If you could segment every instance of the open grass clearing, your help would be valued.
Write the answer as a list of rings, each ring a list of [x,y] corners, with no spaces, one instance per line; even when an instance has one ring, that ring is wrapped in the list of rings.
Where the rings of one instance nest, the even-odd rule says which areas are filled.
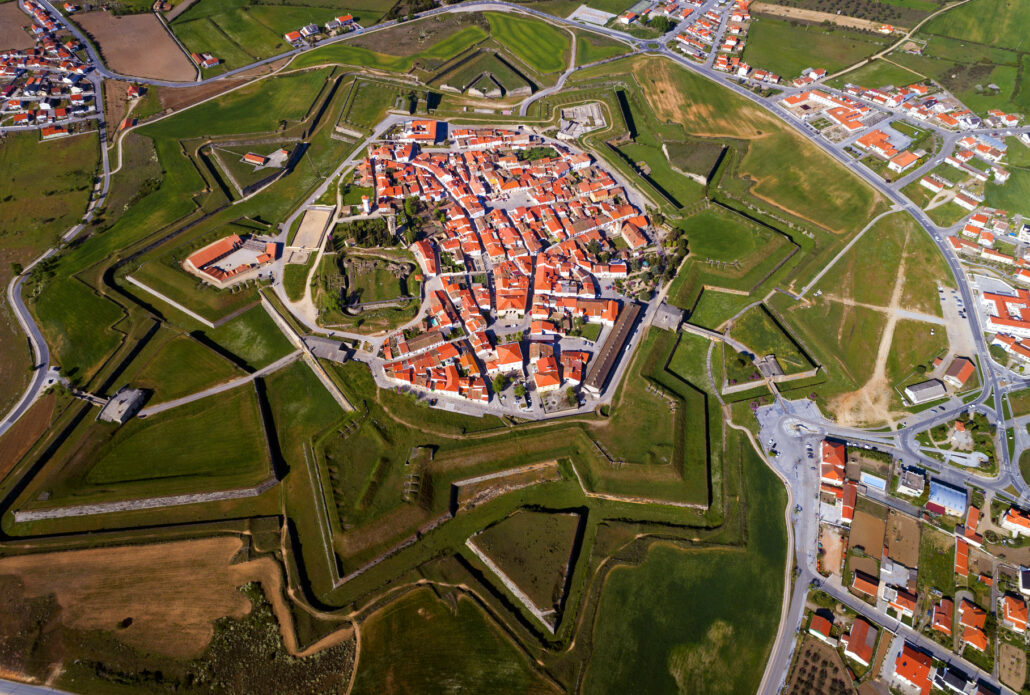
[[[567,576],[572,572],[573,551],[576,545],[582,518],[575,512],[521,510],[474,536],[473,541],[530,599],[541,610],[559,610],[564,600]]]
[[[189,336],[179,335],[173,337],[158,350],[132,378],[132,387],[154,391],[151,403],[168,401],[197,392],[214,385],[244,375],[243,371],[218,354]]]
[[[593,629],[594,647],[584,687],[590,693],[667,692],[743,693],[756,691],[777,626],[782,593],[786,538],[782,518],[786,497],[781,485],[746,443],[742,451],[747,515],[747,545],[742,549],[685,549],[665,542],[652,545],[640,565],[615,567],[605,581]]]
[[[262,306],[255,306],[242,314],[215,328],[202,331],[206,338],[236,356],[253,369],[258,369],[269,364],[286,355],[294,348]]]
[[[119,429],[88,458],[95,461],[86,477],[86,482],[95,485],[108,485],[130,482],[157,481],[164,478],[204,477],[215,478],[245,477],[256,482],[267,475],[269,460],[267,443],[256,396],[252,387],[245,385],[229,391],[143,419],[134,419]],[[154,492],[161,491],[158,484]]]
[[[743,57],[751,65],[765,69],[789,79],[800,75],[803,69],[821,67],[831,74],[856,63],[884,48],[889,40],[885,37],[831,26],[802,24],[759,14],[749,26]]]
[[[731,336],[755,352],[758,357],[774,354],[785,375],[809,370],[814,366],[795,342],[783,329],[762,304],[749,309],[735,320],[730,332]]]
[[[361,627],[362,650],[353,689],[355,695],[388,693],[392,694],[434,692],[445,682],[454,692],[471,691],[478,693],[543,693],[556,692],[552,685],[535,671],[532,663],[480,607],[469,598],[451,594],[446,601],[430,588],[418,588],[396,599],[364,620]]]

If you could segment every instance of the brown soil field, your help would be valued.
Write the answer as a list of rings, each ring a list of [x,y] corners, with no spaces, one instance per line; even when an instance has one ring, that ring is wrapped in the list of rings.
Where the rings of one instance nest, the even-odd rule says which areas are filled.
[[[819,538],[824,554],[821,560],[823,568],[830,571],[834,575],[840,576],[842,566],[844,547],[844,539],[837,528],[827,525],[821,525]]]
[[[196,71],[192,63],[165,29],[158,18],[150,13],[114,17],[105,11],[94,11],[76,15],[77,23],[89,33],[100,46],[104,61],[112,70],[129,75],[176,81],[191,81],[195,79]]]
[[[999,646],[999,652],[998,665],[1000,680],[1005,684],[1017,691],[1021,690],[1025,682],[1026,674],[1026,655],[1025,651],[1012,644],[1001,642]]]
[[[57,398],[52,394],[43,397],[30,407],[28,411],[0,438],[0,479],[6,476],[10,470],[46,430],[50,423]]]
[[[815,23],[829,22],[845,27],[862,30],[875,31],[881,26],[880,22],[827,12],[823,12],[795,7],[757,2],[751,6],[751,10],[756,13],[761,13],[783,17],[790,19]],[[894,27],[903,33],[908,31],[900,27]]]
[[[992,556],[985,552],[976,548],[975,546],[970,545],[969,566],[971,575],[987,574],[994,577],[994,561]]]
[[[104,102],[105,116],[110,123],[119,124],[126,115],[128,108],[128,101],[126,91],[130,83],[125,81],[109,80],[104,81]]]
[[[783,692],[789,695],[804,695],[829,694],[835,692],[846,692],[845,688],[831,688],[835,680],[845,685],[850,683],[850,678],[842,661],[836,650],[806,633],[799,651],[798,656]],[[825,675],[821,674],[825,667]]]
[[[19,8],[17,2],[8,2],[0,5],[0,49],[26,49],[34,47],[34,41],[28,32],[23,29],[31,23],[28,15]]]
[[[856,511],[850,531],[850,548],[861,548],[870,556],[879,557],[882,551],[884,539],[885,527],[884,521],[864,511]]]
[[[919,547],[920,529],[918,520],[912,517],[892,510],[889,514],[886,529],[886,542],[888,549],[888,557],[897,562],[911,569],[917,568],[919,556]]]
[[[222,80],[195,87],[170,88],[166,87],[161,88],[159,95],[161,104],[164,109],[178,110],[192,105],[221,93],[241,84],[243,80]]]
[[[16,575],[33,597],[54,594],[62,609],[61,621],[70,628],[116,631],[119,639],[132,646],[182,659],[201,655],[213,635],[213,621],[222,616],[244,617],[250,610],[250,601],[235,588],[251,581],[261,582],[283,626],[292,626],[280,593],[280,570],[271,558],[231,565],[230,561],[243,544],[238,537],[221,537],[190,541],[90,549],[0,558],[0,575]],[[292,629],[284,630],[285,644],[295,652],[296,644]],[[133,621],[125,629],[119,627],[128,617]]]
[[[877,560],[872,557],[858,557],[853,555],[850,559],[849,568],[852,572],[859,571],[874,578],[879,577],[879,568]]]

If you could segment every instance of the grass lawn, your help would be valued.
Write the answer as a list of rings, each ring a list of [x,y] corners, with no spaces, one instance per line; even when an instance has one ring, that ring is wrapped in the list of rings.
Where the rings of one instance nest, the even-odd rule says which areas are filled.
[[[1005,139],[1007,147],[1003,166],[1020,167],[1030,167],[1030,148],[1016,137],[1010,136]]]
[[[848,83],[859,84],[866,87],[875,88],[888,85],[902,86],[922,81],[922,76],[904,67],[882,60],[876,60],[868,64],[847,73],[830,81],[828,85],[839,88]]]
[[[29,304],[36,316],[51,352],[54,363],[61,368],[61,373],[77,382],[84,383],[121,342],[122,336],[111,327],[123,318],[123,310],[113,302],[95,293],[93,289],[73,277],[56,277],[46,283],[43,291],[34,304]]]
[[[487,13],[492,36],[531,68],[540,73],[550,73],[562,71],[567,65],[567,56],[572,44],[568,33],[548,23],[539,20],[507,13]]]
[[[1030,5],[1020,0],[978,0],[941,14],[922,27],[921,32],[952,37],[973,43],[1024,51],[1027,46],[1026,27],[1030,25]]]
[[[1014,167],[1008,167],[1011,175],[1006,183],[1000,185],[991,181],[986,184],[985,191],[985,204],[989,206],[1030,217],[1030,169]]]
[[[811,307],[794,303],[787,297],[775,296],[769,304],[795,337],[821,366],[826,367],[829,378],[826,383],[812,390],[827,397],[854,390],[868,381],[872,373],[885,319],[882,313],[862,307],[848,306],[819,297]]]
[[[883,48],[887,42],[887,38],[841,28],[822,25],[806,25],[759,14],[750,26],[744,50],[743,57],[749,64],[774,72],[786,78],[792,78],[800,75],[802,70],[809,67],[823,67],[831,74],[857,62]]]
[[[1030,389],[1021,389],[1023,390],[1014,391],[1007,394],[1007,398],[1012,411],[1012,415],[1016,417],[1030,414]]]
[[[629,48],[623,43],[597,34],[586,32],[576,32],[576,65],[584,65],[629,52]]]
[[[779,326],[763,305],[751,308],[738,318],[730,331],[730,335],[755,352],[758,357],[774,354],[785,375],[812,369],[813,365],[802,352],[797,345]]]
[[[430,588],[419,588],[402,596],[371,615],[361,626],[362,648],[353,692],[358,695],[383,693],[384,683],[404,684],[397,692],[412,693],[438,692],[444,682],[449,692],[504,693],[554,693],[546,680],[536,673],[529,659],[521,653],[504,633],[470,599],[458,598],[456,605],[440,600]]]
[[[639,84],[657,120],[681,125],[684,134],[714,137],[730,137],[748,141],[748,145],[735,173],[746,193],[808,221],[816,221],[833,231],[858,231],[872,215],[885,208],[883,199],[854,175],[769,114],[722,86],[704,79],[666,59],[655,57],[637,57],[601,66],[604,74],[613,76],[622,71],[629,73],[629,79]],[[806,166],[790,166],[792,156]],[[582,79],[591,75],[588,69],[576,78]]]
[[[753,301],[751,297],[716,291],[704,290],[693,312],[688,317],[689,322],[706,328],[717,329],[726,321],[731,318]]]
[[[54,243],[59,235],[75,224],[85,210],[99,155],[97,137],[94,133],[41,143],[36,132],[9,132],[0,149],[0,283],[6,288],[13,274],[13,263],[26,265]],[[20,395],[29,378],[30,356],[25,337],[7,309],[7,293],[3,292],[0,299],[0,359],[5,368],[0,371],[0,410],[5,411]]]
[[[927,216],[937,225],[943,227],[948,227],[958,222],[971,213],[952,201],[950,201],[926,211]],[[1015,179],[1014,174],[1008,183],[1012,183]]]
[[[288,297],[291,301],[299,301],[304,295],[307,278],[316,255],[311,253],[307,261],[302,264],[289,264],[284,266],[283,282],[284,288]]]
[[[652,369],[663,360],[667,352],[668,333],[661,331],[649,331],[643,342],[638,348],[628,373],[619,387],[615,400],[611,425],[595,433],[613,457],[624,459],[632,463],[666,465],[673,463],[677,432],[675,415],[661,398],[648,391],[648,382],[645,378]],[[643,431],[649,432],[647,437],[639,437],[637,433]]]
[[[593,657],[585,678],[584,692],[601,694],[635,692],[749,693],[756,692],[779,621],[786,545],[783,511],[787,499],[781,484],[746,443],[743,452],[743,477],[746,485],[747,545],[741,550],[686,550],[665,543],[654,544],[640,565],[618,567],[611,572],[602,590],[594,631]]]
[[[1019,463],[1020,472],[1025,482],[1030,483],[1030,449],[1026,449],[1020,456]]]
[[[632,163],[645,165],[650,171],[650,178],[674,200],[678,207],[687,206],[702,199],[705,193],[704,186],[672,169],[660,146],[638,142],[620,145],[617,149],[625,155]]]
[[[252,386],[244,385],[236,389],[142,419],[136,418],[120,428],[97,455],[95,464],[86,476],[86,482],[97,485],[155,480],[167,478],[251,476],[256,482],[266,474],[269,460],[267,446],[256,395]]]
[[[955,593],[955,573],[954,566],[955,542],[952,537],[934,529],[928,525],[924,525],[921,532],[917,583],[921,594],[932,588],[940,590],[945,596],[954,597]]]
[[[706,211],[685,220],[680,226],[687,234],[690,253],[705,259],[729,262],[747,257],[756,250],[762,241],[753,229],[744,224],[744,218],[722,214],[712,211]]]
[[[149,403],[157,403],[176,399],[244,374],[241,370],[223,357],[188,336],[180,335],[171,339],[142,368],[132,379],[132,386],[155,391]]]
[[[224,135],[242,133],[262,133],[276,130],[281,121],[299,121],[304,118],[331,73],[330,68],[298,72],[266,79],[246,86],[222,98],[213,100],[183,112],[175,117],[157,123],[147,129],[167,138],[183,138],[207,135]]]
[[[880,219],[823,278],[816,289],[837,297],[850,298],[861,303],[884,307],[889,304],[897,277],[896,272],[904,256],[905,271],[901,302],[902,306],[938,316],[942,313],[937,291],[937,282],[951,287],[953,283],[944,258],[930,238],[908,214],[899,212]]]
[[[898,385],[900,381],[910,375],[921,380],[925,377],[915,376],[915,368],[920,365],[931,371],[933,359],[943,354],[948,348],[947,333],[945,327],[918,321],[903,319],[896,323],[886,367],[887,378],[892,386]]]
[[[204,329],[203,333],[210,340],[238,357],[252,368],[258,369],[286,355],[294,348],[262,306],[258,305],[229,321],[213,329]]]
[[[299,462],[303,460],[303,448],[311,439],[342,418],[344,414],[340,406],[307,364],[301,359],[265,378],[269,403],[281,447],[288,460]]]

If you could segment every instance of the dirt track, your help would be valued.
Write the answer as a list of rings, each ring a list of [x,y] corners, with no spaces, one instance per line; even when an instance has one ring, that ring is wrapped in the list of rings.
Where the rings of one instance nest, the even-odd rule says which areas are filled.
[[[78,24],[90,34],[99,45],[106,63],[113,70],[123,74],[174,81],[191,81],[195,79],[196,71],[192,63],[167,32],[157,17],[150,13],[116,17],[104,11],[94,11],[75,15]]]
[[[756,13],[761,13],[803,21],[818,23],[829,22],[840,26],[867,31],[877,31],[882,23],[871,20],[861,19],[850,16],[780,5],[757,2],[751,5],[751,10]],[[908,30],[896,26],[896,30],[904,33]]]

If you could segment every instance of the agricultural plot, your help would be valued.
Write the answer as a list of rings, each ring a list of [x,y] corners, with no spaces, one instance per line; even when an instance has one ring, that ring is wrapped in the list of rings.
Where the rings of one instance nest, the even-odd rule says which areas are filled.
[[[841,89],[845,84],[852,83],[875,88],[890,85],[901,86],[921,81],[926,78],[919,73],[902,66],[905,61],[901,58],[901,54],[895,53],[891,55],[892,63],[881,59],[875,60],[829,81],[829,85]]]
[[[800,24],[766,15],[757,14],[749,29],[743,57],[750,64],[776,73],[787,78],[792,78],[801,74],[802,70],[809,67],[823,67],[831,74],[856,63],[884,48],[889,40],[885,37],[829,26]]]
[[[192,62],[168,33],[158,17],[152,13],[116,16],[104,11],[76,13],[74,21],[89,33],[102,50],[106,64],[114,70],[122,74],[172,81],[190,81],[195,78],[196,70]],[[141,51],[137,48],[143,44],[149,50]]]

